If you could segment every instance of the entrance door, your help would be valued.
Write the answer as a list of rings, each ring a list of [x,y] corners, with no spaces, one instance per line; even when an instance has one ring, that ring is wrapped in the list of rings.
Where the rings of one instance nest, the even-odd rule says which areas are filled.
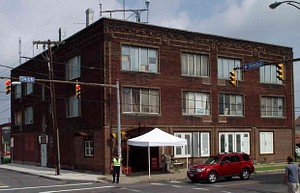
[[[41,165],[42,167],[46,167],[47,165],[47,144],[41,144]]]

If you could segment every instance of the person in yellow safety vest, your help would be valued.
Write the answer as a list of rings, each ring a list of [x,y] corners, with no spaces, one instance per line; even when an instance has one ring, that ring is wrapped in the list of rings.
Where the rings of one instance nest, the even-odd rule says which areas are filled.
[[[122,158],[120,156],[116,155],[114,155],[112,160],[111,167],[113,177],[113,181],[111,182],[116,183],[114,182],[119,183],[120,171]]]

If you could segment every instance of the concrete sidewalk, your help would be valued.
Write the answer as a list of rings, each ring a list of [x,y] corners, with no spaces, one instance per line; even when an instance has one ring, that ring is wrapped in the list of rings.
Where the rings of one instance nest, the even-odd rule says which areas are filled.
[[[95,173],[89,172],[79,172],[68,170],[60,170],[60,175],[55,175],[55,170],[52,168],[43,167],[10,163],[9,163],[7,164],[0,164],[0,168],[2,169],[14,171],[43,177],[60,180],[82,181],[85,182],[104,182],[111,183],[112,179],[112,175],[103,175]],[[148,172],[138,172],[128,175],[120,175],[120,183],[136,183],[146,181],[157,181],[164,180],[168,181],[183,180],[187,179],[186,174],[186,169],[179,169],[179,171],[166,173],[154,172],[151,173],[149,178]]]
[[[112,183],[112,175],[103,175],[91,172],[80,172],[68,170],[60,170],[60,175],[55,175],[55,171],[53,168],[25,165],[19,164],[9,163],[7,164],[0,164],[0,169],[10,170],[23,173],[44,177],[53,179],[62,180],[80,181],[87,182],[101,182]],[[174,171],[167,173],[155,172],[151,172],[150,179],[148,172],[135,172],[129,175],[122,174],[120,177],[120,183],[136,183],[149,181],[153,182],[166,180],[164,181],[188,180],[186,174],[187,168],[183,169],[179,169],[179,171]],[[255,165],[255,168],[261,167],[278,166],[282,166],[286,164],[284,163],[272,164],[267,164]],[[277,170],[267,170],[256,172],[254,173],[271,172],[282,172],[285,170],[281,169],[280,170],[276,169]]]

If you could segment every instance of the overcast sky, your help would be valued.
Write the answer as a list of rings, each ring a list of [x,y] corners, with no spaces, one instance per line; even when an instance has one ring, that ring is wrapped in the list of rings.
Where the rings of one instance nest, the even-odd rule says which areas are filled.
[[[150,0],[150,4],[149,23],[151,24],[168,27],[241,39],[292,47],[294,52],[294,58],[300,57],[300,11],[294,7],[287,4],[283,4],[276,9],[270,9],[269,5],[275,1],[271,0],[159,0]],[[65,28],[67,38],[85,27],[85,13],[86,9],[91,8],[95,11],[94,20],[100,19],[100,8],[99,3],[102,3],[102,10],[123,9],[123,3],[125,2],[126,8],[135,9],[145,8],[145,0],[26,0],[0,0],[0,76],[10,76],[10,69],[2,66],[6,66],[15,67],[19,65],[19,39],[21,39],[21,55],[31,57],[33,53],[37,53],[43,49],[41,47],[37,48],[32,45],[32,41],[41,40],[58,40],[58,28]],[[10,106],[9,96],[5,95],[4,80],[0,80],[0,124],[10,121]],[[294,64],[295,104],[295,109],[296,117],[300,115],[300,76],[296,73],[300,73],[300,62]],[[123,19],[124,14],[112,14],[115,17]],[[125,16],[130,20],[134,21],[135,17],[128,14]],[[146,22],[146,15],[142,14],[141,20]]]

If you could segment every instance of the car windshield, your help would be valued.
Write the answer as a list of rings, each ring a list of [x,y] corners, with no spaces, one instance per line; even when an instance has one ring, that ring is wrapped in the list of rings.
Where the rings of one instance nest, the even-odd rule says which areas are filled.
[[[209,157],[202,163],[207,164],[214,164],[219,162],[220,158],[219,156],[211,156]]]

